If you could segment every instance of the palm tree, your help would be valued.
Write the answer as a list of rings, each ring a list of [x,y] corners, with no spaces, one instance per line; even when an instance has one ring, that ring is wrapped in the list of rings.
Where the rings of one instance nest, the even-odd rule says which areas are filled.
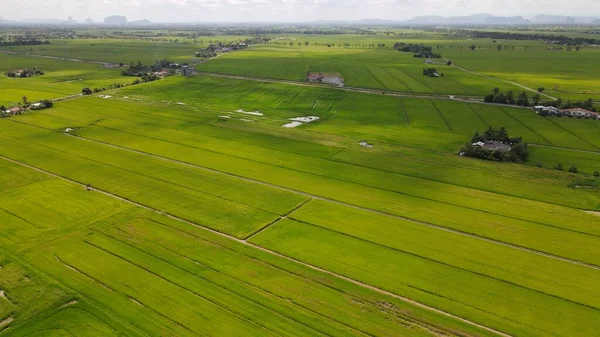
[[[27,96],[23,96],[22,99],[24,105],[28,105],[28,98]]]
[[[500,92],[500,89],[497,87],[495,87],[492,91],[492,93],[495,95],[493,96],[497,96]]]

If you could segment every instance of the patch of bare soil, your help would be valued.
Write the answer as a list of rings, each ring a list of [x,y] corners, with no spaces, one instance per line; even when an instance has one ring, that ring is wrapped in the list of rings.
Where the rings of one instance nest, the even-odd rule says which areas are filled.
[[[586,213],[591,215],[598,216],[600,217],[600,212],[594,211],[583,211]]]
[[[0,329],[1,329],[6,326],[10,324],[14,319],[13,316],[10,316],[2,321],[0,321]]]
[[[61,309],[67,307],[77,304],[78,302],[77,300],[73,300],[64,304],[60,307]]]

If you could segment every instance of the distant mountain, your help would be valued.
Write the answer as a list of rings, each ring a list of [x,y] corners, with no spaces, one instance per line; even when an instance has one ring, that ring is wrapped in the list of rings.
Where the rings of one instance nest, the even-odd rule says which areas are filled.
[[[545,15],[537,15],[529,20],[534,24],[590,24],[595,22],[593,21],[600,19],[600,18],[596,17],[586,16],[572,16],[550,15]]]
[[[0,21],[4,21],[6,20],[2,17],[0,17]]]
[[[128,26],[149,26],[154,24],[150,21],[146,19],[143,20],[133,21],[127,23]]]
[[[104,24],[113,25],[123,25],[128,23],[127,19],[125,16],[113,15],[115,16],[110,16],[105,18],[104,20]]]
[[[600,24],[600,19],[596,19],[598,20],[595,20],[591,23],[594,24]]]
[[[94,22],[91,18],[87,18],[85,21],[86,24],[93,24]]]
[[[419,25],[511,25],[528,24],[532,23],[521,16],[505,17],[494,16],[486,13],[483,14],[479,14],[467,16],[455,17],[429,16],[420,16],[404,22],[408,24]]]

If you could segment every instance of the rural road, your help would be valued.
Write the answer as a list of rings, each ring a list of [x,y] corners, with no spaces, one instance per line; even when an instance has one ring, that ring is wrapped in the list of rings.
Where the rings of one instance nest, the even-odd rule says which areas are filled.
[[[366,289],[374,291],[380,294],[386,295],[410,304],[457,320],[470,325],[504,337],[513,337],[510,335],[502,332],[438,309],[382,289],[362,282],[301,261],[254,244],[247,241],[209,228],[158,210],[131,200],[126,199],[106,191],[95,188],[93,190],[102,194],[153,212],[160,214],[169,218],[204,230],[220,236],[254,248],[264,252],[284,259],[306,267],[346,281]],[[0,156],[3,160],[49,175],[67,182],[76,184],[87,189],[87,185],[77,181],[12,159],[1,155]]]
[[[224,78],[244,80],[254,81],[268,83],[274,83],[308,87],[315,87],[339,90],[349,92],[355,92],[369,94],[383,95],[404,98],[430,99],[443,100],[448,100],[469,103],[496,106],[530,109],[529,107],[516,106],[503,104],[483,102],[483,97],[476,97],[480,100],[473,100],[457,98],[457,95],[435,95],[417,94],[396,92],[383,89],[373,89],[358,87],[341,87],[326,85],[312,84],[301,82],[288,80],[267,78],[238,75],[227,74],[207,72],[198,72],[198,75],[202,75],[206,76]]]

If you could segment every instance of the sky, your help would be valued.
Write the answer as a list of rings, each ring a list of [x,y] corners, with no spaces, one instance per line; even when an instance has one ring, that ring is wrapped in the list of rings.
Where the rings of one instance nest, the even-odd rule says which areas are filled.
[[[124,15],[131,21],[145,19],[155,22],[292,22],[324,20],[348,20],[371,19],[402,20],[422,15],[460,16],[482,13],[488,13],[501,16],[517,16],[531,17],[538,14],[575,15],[600,15],[600,0],[369,0],[0,0],[0,15],[8,20],[39,19],[57,19],[66,20],[70,16],[79,22],[89,18],[101,23],[105,17],[111,15]]]

